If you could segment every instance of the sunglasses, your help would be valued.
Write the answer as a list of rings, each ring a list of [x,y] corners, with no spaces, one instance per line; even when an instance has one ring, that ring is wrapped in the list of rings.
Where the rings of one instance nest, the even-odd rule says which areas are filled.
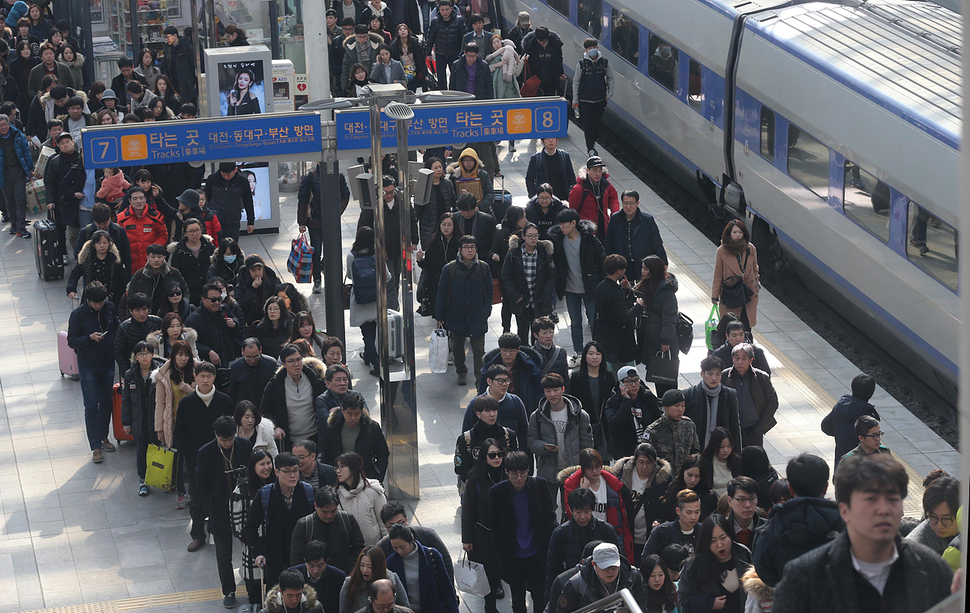
[[[495,459],[504,458],[505,452],[499,451],[501,452],[488,452],[486,456],[490,459]]]
[[[179,291],[175,291],[168,293],[169,297],[181,296],[182,295],[182,291],[178,290]]]

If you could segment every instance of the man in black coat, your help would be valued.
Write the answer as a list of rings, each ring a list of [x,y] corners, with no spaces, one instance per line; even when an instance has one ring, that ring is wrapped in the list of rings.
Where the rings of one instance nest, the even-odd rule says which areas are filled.
[[[494,98],[494,86],[491,73],[487,64],[479,58],[479,46],[475,43],[467,43],[464,49],[464,54],[451,64],[451,74],[450,89],[469,93],[474,95],[477,100],[489,100]]]
[[[353,451],[359,454],[363,460],[364,475],[382,482],[386,474],[389,457],[389,451],[385,437],[379,424],[370,419],[369,415],[364,408],[364,399],[360,393],[351,391],[346,394],[341,405],[341,411],[332,413],[329,417],[324,430],[324,425],[320,423],[321,433],[321,455],[326,463],[333,464],[338,456],[343,453]],[[342,432],[343,428],[357,429],[354,449],[344,449],[343,444]]]
[[[209,531],[215,543],[218,572],[224,597],[223,604],[228,608],[235,606],[235,580],[233,572],[232,557],[233,538],[229,513],[229,498],[238,481],[239,475],[244,474],[252,451],[252,445],[249,440],[236,436],[236,424],[232,417],[225,415],[216,419],[212,426],[216,437],[199,449],[195,470],[198,489],[204,500],[204,506],[209,518]]]
[[[216,366],[223,366],[229,364],[238,356],[244,323],[234,317],[231,310],[222,302],[221,289],[217,284],[209,283],[203,289],[201,307],[195,310],[186,320],[185,325],[194,329],[198,333],[197,346],[200,358],[211,362]]]
[[[529,162],[526,175],[526,186],[529,197],[536,196],[539,184],[548,183],[553,187],[554,194],[561,200],[565,202],[568,198],[570,190],[576,182],[576,178],[570,156],[566,151],[558,148],[558,137],[542,138],[543,149],[531,156]]]
[[[531,32],[524,37],[522,45],[524,54],[529,56],[527,62],[530,73],[539,77],[541,81],[540,90],[540,95],[549,96],[558,95],[560,83],[564,75],[563,60],[563,43],[559,35],[551,31],[544,25],[540,25],[535,31]]]
[[[844,395],[840,398],[832,410],[821,422],[821,428],[824,433],[835,438],[836,445],[835,456],[835,467],[837,468],[842,457],[858,445],[858,437],[855,431],[855,421],[866,414],[877,420],[881,420],[877,410],[869,401],[875,390],[875,381],[872,376],[862,372],[852,380],[851,387],[852,393]]]
[[[242,357],[237,358],[229,364],[230,375],[228,393],[235,407],[240,401],[247,400],[258,406],[261,401],[266,385],[276,373],[278,367],[277,360],[263,354],[261,342],[257,337],[247,337],[242,344]]]
[[[627,263],[625,256],[614,254],[606,256],[603,266],[606,277],[597,285],[594,295],[594,304],[597,305],[591,337],[603,345],[608,368],[612,370],[617,366],[624,364],[632,364],[637,355],[637,349],[635,336],[636,316],[630,283],[626,277]]]
[[[441,0],[438,4],[438,13],[428,27],[425,37],[425,45],[428,55],[434,54],[438,85],[442,86],[447,83],[447,70],[459,56],[461,52],[461,43],[466,30],[464,20],[454,6],[453,0]]]
[[[639,378],[636,368],[632,366],[622,366],[617,373],[618,384],[604,408],[604,416],[607,426],[607,436],[610,454],[615,458],[622,458],[633,454],[647,427],[663,415],[657,398]]]
[[[476,237],[478,258],[484,262],[492,262],[491,248],[494,241],[497,221],[491,214],[481,211],[475,196],[467,192],[462,192],[457,195],[456,204],[457,212],[452,213],[456,236],[471,235]]]
[[[589,560],[583,562],[579,572],[564,584],[556,608],[556,613],[570,613],[593,603],[623,589],[628,589],[642,611],[647,609],[648,588],[638,569],[633,566],[619,555],[617,546],[611,543],[602,543],[595,548]]]
[[[603,268],[604,254],[603,246],[595,234],[595,226],[592,222],[581,220],[578,211],[567,209],[560,212],[557,217],[558,226],[549,229],[549,238],[554,246],[554,258],[556,262],[556,292],[559,299],[565,298],[570,319],[570,328],[573,352],[569,367],[578,367],[579,356],[584,346],[584,329],[582,323],[582,308],[584,304],[588,325],[592,330],[595,320],[595,290],[605,276]]]
[[[95,231],[100,230],[107,231],[118,250],[126,270],[131,275],[131,250],[127,232],[118,224],[111,221],[111,207],[101,202],[93,204],[92,213],[93,222],[80,229],[74,252],[76,260],[84,244],[91,238]]]
[[[714,356],[708,356],[701,361],[701,382],[684,391],[686,408],[684,416],[690,418],[697,429],[698,438],[701,450],[705,448],[711,432],[717,427],[723,427],[729,431],[734,441],[741,441],[741,431],[737,392],[721,383],[723,367],[721,360]]]
[[[337,613],[339,609],[339,594],[346,576],[344,572],[327,562],[328,554],[328,545],[322,542],[314,540],[307,543],[302,552],[304,563],[290,568],[302,574],[306,584],[315,589],[317,600],[323,606],[324,613]]]
[[[146,295],[140,292],[129,296],[127,306],[132,316],[120,324],[115,335],[113,349],[116,362],[122,377],[132,365],[132,352],[136,343],[144,341],[149,333],[159,330],[162,322],[161,318],[149,313],[150,302]]]
[[[117,97],[117,103],[118,107],[123,109],[127,108],[130,102],[130,98],[126,88],[127,84],[132,81],[137,81],[147,88],[148,84],[146,77],[134,71],[134,62],[129,58],[124,57],[118,60],[117,64],[119,69],[119,74],[113,78],[110,89],[114,92]],[[176,90],[181,93],[183,91],[176,86]]]
[[[445,568],[450,580],[454,581],[454,568],[451,555],[444,543],[433,528],[416,525],[411,527],[403,504],[395,499],[386,503],[380,512],[380,517],[388,531],[392,525],[401,525],[409,527],[416,540],[425,546],[436,549],[442,556]],[[390,542],[390,536],[386,536],[379,541],[376,546],[382,549],[388,557],[393,551]]]
[[[612,525],[593,517],[593,510],[596,505],[595,493],[586,488],[578,488],[570,492],[567,503],[571,512],[571,519],[556,528],[551,535],[546,564],[545,593],[547,600],[553,582],[563,571],[574,567],[582,561],[582,553],[590,541],[600,541],[618,545],[617,535]]]
[[[351,573],[359,553],[366,546],[356,517],[345,511],[338,509],[338,494],[332,487],[325,486],[314,489],[312,512],[298,520],[292,530],[292,534],[289,540],[289,562],[293,566],[303,559],[302,553],[307,545],[315,540],[329,545],[328,565],[333,566],[347,573]]]
[[[247,233],[251,234],[255,228],[254,223],[255,216],[252,192],[247,179],[239,173],[234,162],[221,162],[217,172],[211,174],[206,180],[205,190],[206,198],[206,207],[217,215],[221,224],[221,238],[232,238],[238,242],[242,215],[242,211],[245,210],[248,222]]]
[[[668,260],[658,226],[653,216],[639,209],[639,194],[634,190],[624,190],[620,196],[621,210],[611,215],[607,229],[604,247],[606,253],[623,255],[629,262],[626,274],[631,283],[639,283],[641,276],[642,259],[650,255],[661,257],[666,267]]]
[[[209,362],[197,362],[195,368],[196,390],[182,399],[179,403],[177,409],[178,418],[174,429],[174,444],[180,455],[185,458],[186,474],[191,501],[189,505],[191,520],[190,534],[192,539],[187,551],[194,552],[205,544],[205,512],[204,501],[197,477],[197,459],[200,449],[211,440],[209,435],[217,418],[232,415],[233,408],[229,397],[215,389],[216,368]],[[226,518],[226,529],[229,529],[228,514]],[[228,512],[228,501],[225,506]]]
[[[179,36],[178,29],[174,26],[167,26],[164,31],[165,40],[167,45],[163,58],[162,72],[170,78],[176,90],[180,95],[183,102],[195,102],[198,96],[195,66],[195,54],[190,40],[183,36]]]
[[[398,310],[398,292],[403,263],[403,250],[408,247],[413,251],[417,249],[419,238],[417,219],[412,206],[409,211],[410,227],[406,233],[409,245],[402,244],[401,207],[403,206],[397,192],[397,180],[389,175],[385,175],[382,182],[383,186],[383,194],[382,201],[383,211],[385,252],[387,256],[386,262],[391,274],[391,279],[387,284],[387,308],[394,310]],[[364,226],[374,228],[374,209],[362,210],[357,225],[358,229]]]
[[[298,194],[297,220],[300,232],[308,232],[311,245],[314,249],[312,261],[313,293],[321,293],[323,235],[322,225],[323,213],[321,194],[320,164],[319,163],[312,173],[306,175],[301,181]],[[343,173],[338,173],[341,213],[347,208],[350,197],[350,191]],[[339,62],[336,76],[339,81]],[[343,47],[338,41],[336,47]]]
[[[871,456],[854,456],[842,461],[835,475],[836,500],[847,529],[832,541],[788,563],[774,594],[773,609],[787,613],[829,612],[854,613],[877,611],[896,613],[927,610],[949,596],[953,575],[949,566],[936,552],[921,544],[901,539],[898,532],[903,513],[903,499],[907,493],[908,477],[903,466],[888,454],[876,454]]]

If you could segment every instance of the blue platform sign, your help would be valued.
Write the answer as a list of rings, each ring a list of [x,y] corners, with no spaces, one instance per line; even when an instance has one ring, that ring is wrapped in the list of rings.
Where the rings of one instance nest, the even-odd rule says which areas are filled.
[[[321,120],[317,113],[281,113],[224,118],[155,122],[89,128],[84,130],[82,138],[85,168],[93,169],[132,165],[202,161],[231,160],[322,152]]]
[[[568,118],[566,100],[551,97],[545,98],[511,99],[442,104],[412,104],[415,116],[410,122],[408,137],[408,147],[432,147],[472,142],[531,139],[567,136]],[[350,109],[335,111],[338,150],[370,149],[370,115],[368,109]],[[396,147],[396,121],[382,115],[382,147]]]

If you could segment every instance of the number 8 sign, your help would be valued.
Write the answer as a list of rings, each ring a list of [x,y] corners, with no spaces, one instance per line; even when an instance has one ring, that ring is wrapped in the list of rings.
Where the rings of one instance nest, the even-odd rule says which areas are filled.
[[[534,130],[539,133],[556,132],[560,131],[561,109],[554,107],[539,107],[534,110],[535,115]]]

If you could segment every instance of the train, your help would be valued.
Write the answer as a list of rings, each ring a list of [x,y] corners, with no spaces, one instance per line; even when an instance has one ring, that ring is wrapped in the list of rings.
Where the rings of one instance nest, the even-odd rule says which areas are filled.
[[[614,73],[614,91],[606,112],[613,131],[645,151],[668,174],[710,204],[712,216],[744,218],[756,245],[793,269],[813,291],[953,406],[957,400],[959,324],[958,269],[958,169],[962,113],[961,15],[931,2],[907,0],[825,1],[714,0],[498,0],[505,28],[511,28],[520,10],[561,36],[568,85],[587,37],[596,38]]]

